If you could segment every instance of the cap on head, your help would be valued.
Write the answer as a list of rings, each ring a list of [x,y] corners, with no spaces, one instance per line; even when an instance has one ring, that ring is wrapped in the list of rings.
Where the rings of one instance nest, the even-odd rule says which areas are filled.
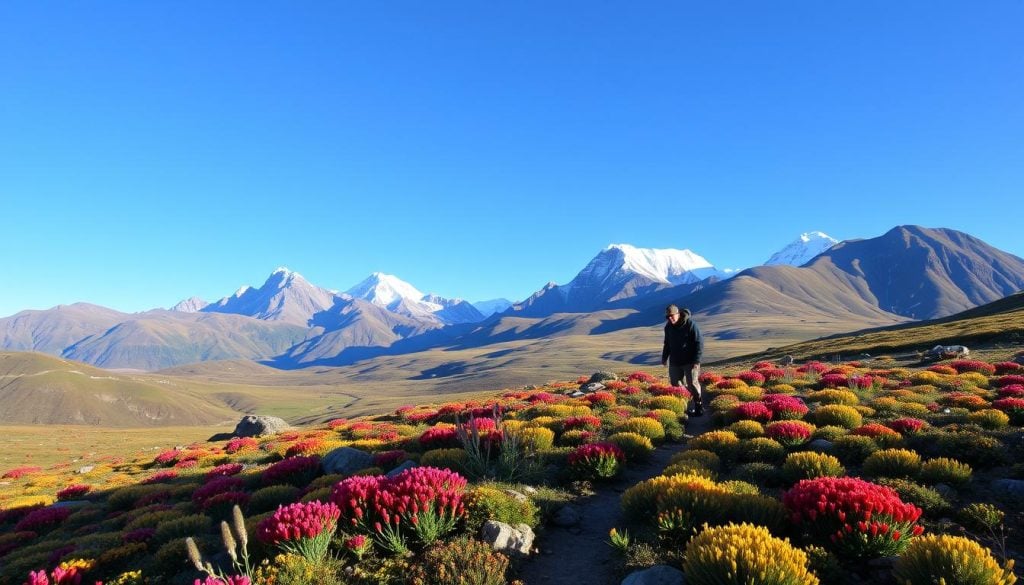
[[[666,307],[666,308],[665,312],[666,316],[680,313],[680,310],[677,305],[671,304]]]

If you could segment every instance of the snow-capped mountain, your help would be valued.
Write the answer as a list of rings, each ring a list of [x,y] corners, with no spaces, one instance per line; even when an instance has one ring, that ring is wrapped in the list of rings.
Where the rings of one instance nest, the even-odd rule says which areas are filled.
[[[772,256],[764,265],[780,265],[802,266],[815,257],[836,245],[839,241],[820,231],[816,231],[801,234],[799,238]]]
[[[490,315],[504,311],[511,307],[513,303],[505,298],[499,298],[475,302],[471,304],[485,317],[489,317]]]
[[[466,323],[480,321],[485,317],[471,304],[460,299],[449,299],[431,294],[425,295],[412,285],[392,275],[376,272],[344,293],[351,298],[364,300],[398,314],[421,319],[436,319],[446,324]]]
[[[527,316],[548,315],[557,312],[570,312],[593,311],[612,302],[649,293],[664,288],[696,283],[713,276],[722,279],[730,277],[735,273],[718,270],[704,258],[690,250],[640,248],[626,244],[613,244],[601,251],[566,285],[549,284],[526,300],[513,306],[518,313]]]
[[[203,307],[202,312],[230,313],[244,315],[264,320],[282,321],[299,325],[308,326],[314,314],[327,310],[335,304],[336,293],[310,283],[298,273],[282,267],[275,270],[260,288],[256,289],[247,285],[240,288],[235,294]]]
[[[198,297],[191,297],[178,303],[169,309],[171,311],[189,313],[195,313],[199,312],[209,304],[208,302]]]

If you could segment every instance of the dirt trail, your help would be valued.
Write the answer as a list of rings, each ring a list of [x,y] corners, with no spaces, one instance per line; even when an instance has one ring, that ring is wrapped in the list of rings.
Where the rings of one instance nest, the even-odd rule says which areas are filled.
[[[620,505],[620,496],[624,490],[639,482],[658,475],[667,465],[672,455],[686,448],[686,442],[664,444],[656,450],[649,461],[639,465],[632,465],[615,481],[604,484],[595,484],[596,494],[573,502],[581,511],[582,519],[578,526],[567,528],[548,526],[538,537],[536,545],[542,552],[523,562],[516,577],[528,585],[565,584],[580,585],[614,585],[621,581],[615,574],[614,550],[607,544],[610,528],[625,525]],[[709,412],[703,416],[689,419],[686,424],[686,435],[697,436],[711,429]]]

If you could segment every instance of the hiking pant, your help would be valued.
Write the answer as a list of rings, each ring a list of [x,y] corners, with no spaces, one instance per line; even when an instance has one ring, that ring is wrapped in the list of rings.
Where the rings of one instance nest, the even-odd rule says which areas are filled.
[[[698,405],[702,404],[702,392],[699,380],[700,367],[699,364],[689,364],[680,366],[670,365],[668,370],[670,383],[673,386],[685,386],[693,398],[694,408]]]

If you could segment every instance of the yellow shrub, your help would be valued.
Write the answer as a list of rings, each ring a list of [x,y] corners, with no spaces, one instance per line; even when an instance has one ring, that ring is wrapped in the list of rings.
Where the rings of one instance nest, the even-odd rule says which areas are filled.
[[[524,428],[516,432],[516,436],[524,448],[535,451],[548,449],[553,446],[555,434],[551,429],[543,427],[535,427],[533,428]]]
[[[654,441],[662,441],[665,437],[665,430],[661,423],[654,419],[646,417],[632,417],[616,427],[616,432],[636,433]]]
[[[899,585],[931,585],[935,583],[944,583],[960,585],[1013,585],[1017,580],[1013,572],[1013,561],[1009,560],[1006,567],[1000,567],[990,550],[967,538],[947,535],[926,535],[914,539],[903,554],[897,560],[894,569],[894,575]]]
[[[825,405],[838,404],[852,406],[859,403],[859,399],[857,395],[851,391],[847,390],[833,389],[824,389],[809,394],[807,400],[810,402],[816,402]]]
[[[728,461],[732,461],[736,459],[740,445],[740,441],[736,434],[730,431],[722,430],[706,432],[688,442],[691,449],[702,449],[714,452],[721,458]]]
[[[804,552],[790,545],[789,541],[776,538],[765,528],[744,523],[739,525],[731,524],[724,526],[707,528],[692,540],[687,547],[683,564],[687,583],[693,585],[745,585],[755,583],[769,583],[779,585],[819,585],[819,579],[807,569],[808,559]]]

